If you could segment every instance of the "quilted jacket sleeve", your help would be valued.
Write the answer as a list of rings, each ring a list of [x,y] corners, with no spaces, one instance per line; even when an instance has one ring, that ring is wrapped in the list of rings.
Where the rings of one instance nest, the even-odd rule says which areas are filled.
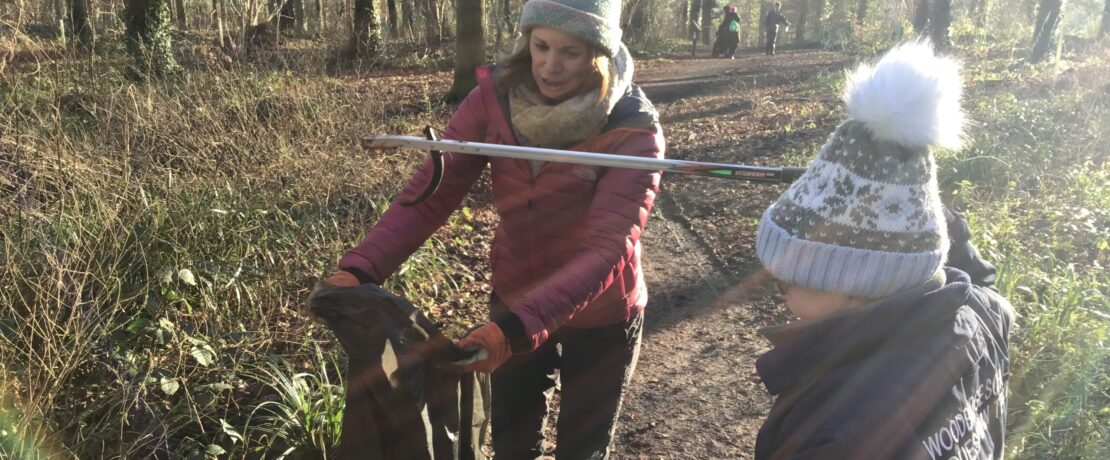
[[[395,271],[399,265],[422,245],[448,218],[459,205],[481,173],[489,159],[483,156],[444,153],[444,174],[440,187],[431,197],[415,206],[407,207],[397,204],[400,197],[417,196],[428,182],[434,167],[429,158],[423,165],[378,221],[368,232],[359,245],[346,253],[340,260],[339,267],[343,269],[362,272],[369,280],[379,284]],[[488,114],[483,102],[482,87],[477,87],[472,91],[452,116],[443,137],[447,139],[470,141],[483,141],[488,124]]]
[[[599,180],[596,192],[587,215],[587,226],[580,246],[569,262],[510,308],[520,320],[533,349],[546,341],[550,334],[613,284],[633,257],[660,184],[661,172],[614,168],[610,168]],[[625,138],[612,152],[623,155],[662,158],[664,147],[662,134],[658,131],[632,130],[633,134]]]

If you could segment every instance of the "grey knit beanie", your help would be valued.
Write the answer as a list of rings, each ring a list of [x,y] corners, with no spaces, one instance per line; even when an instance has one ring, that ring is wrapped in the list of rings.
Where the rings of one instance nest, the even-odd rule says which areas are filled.
[[[876,299],[883,298],[927,281],[942,266],[949,244],[936,178],[936,164],[929,147],[937,145],[955,149],[959,147],[964,117],[960,107],[961,82],[958,62],[935,55],[929,42],[915,41],[896,47],[881,58],[876,65],[863,64],[850,76],[844,95],[849,118],[838,127],[806,171],[763,215],[758,228],[756,251],[762,263],[777,279],[819,291]]]
[[[620,26],[621,0],[528,0],[524,5],[518,29],[524,34],[535,26],[546,26],[555,28],[596,45],[609,57],[613,57],[620,46],[622,34]]]

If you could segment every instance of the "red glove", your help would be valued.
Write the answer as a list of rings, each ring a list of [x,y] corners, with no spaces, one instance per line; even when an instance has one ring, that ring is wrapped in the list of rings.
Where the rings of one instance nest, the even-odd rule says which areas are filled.
[[[473,330],[455,344],[460,348],[471,350],[479,348],[484,349],[489,356],[485,359],[476,361],[463,367],[462,372],[482,372],[491,373],[508,359],[512,354],[509,342],[497,324],[491,322]]]

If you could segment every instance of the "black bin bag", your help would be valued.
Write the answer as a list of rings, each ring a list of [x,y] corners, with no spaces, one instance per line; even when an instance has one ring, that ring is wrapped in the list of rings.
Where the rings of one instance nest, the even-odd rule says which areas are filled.
[[[346,378],[346,401],[338,457],[343,459],[424,460],[485,460],[481,448],[489,413],[489,386],[487,374],[457,372],[458,365],[474,359],[474,353],[459,349],[408,301],[371,283],[355,287],[317,288],[309,298],[310,307],[336,335],[349,360]]]

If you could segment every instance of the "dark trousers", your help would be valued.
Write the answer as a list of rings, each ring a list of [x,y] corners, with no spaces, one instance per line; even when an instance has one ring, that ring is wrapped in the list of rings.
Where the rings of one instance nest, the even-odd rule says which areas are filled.
[[[767,33],[766,46],[766,55],[773,55],[775,52],[777,33],[778,32],[771,29],[769,29]]]
[[[557,369],[561,387],[555,455],[559,460],[608,459],[610,445],[619,413],[624,387],[633,373],[638,356],[644,318],[641,313],[627,323],[588,329],[560,328],[538,349],[529,353],[513,356],[491,375],[492,401],[491,416],[493,449],[497,460],[533,459],[540,455],[541,431],[547,415],[548,398],[544,393],[555,385],[554,374]]]

